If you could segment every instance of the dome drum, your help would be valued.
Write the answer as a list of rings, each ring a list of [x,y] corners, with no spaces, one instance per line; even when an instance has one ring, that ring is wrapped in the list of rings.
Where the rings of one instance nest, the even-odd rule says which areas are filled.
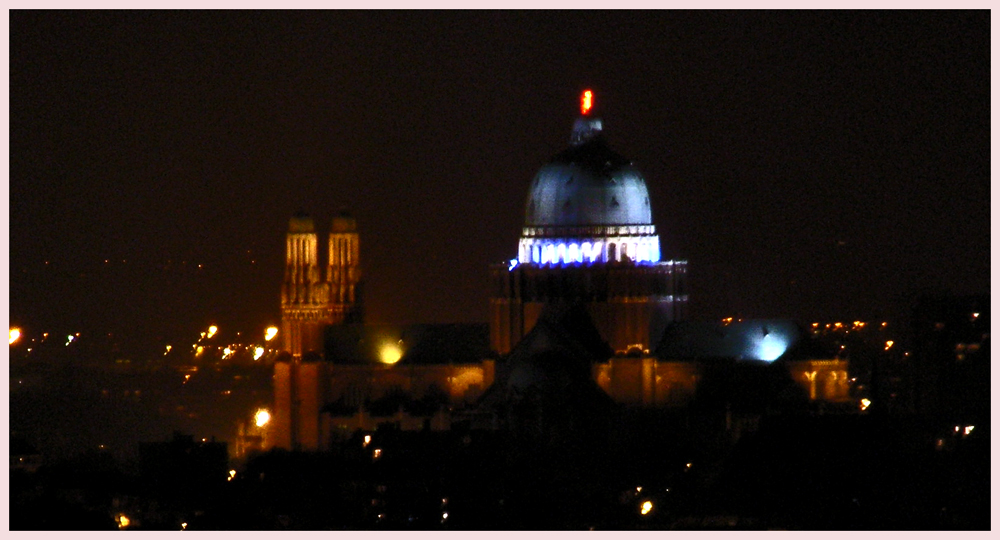
[[[546,237],[550,238],[567,237],[596,237],[622,235],[655,235],[655,225],[644,225],[608,226],[600,225],[598,226],[572,227],[523,227],[522,232],[522,237]]]
[[[655,235],[643,236],[609,236],[593,238],[568,237],[558,238],[540,237],[523,237],[519,243],[518,264],[549,265],[563,265],[630,262],[652,264],[660,261],[659,237]]]
[[[606,302],[612,300],[624,302],[649,301],[686,304],[688,296],[686,284],[687,261],[666,261],[658,264],[637,266],[615,265],[572,266],[563,268],[556,266],[523,265],[511,270],[504,265],[495,265],[491,267],[492,298],[528,302],[543,302],[549,300],[581,300],[587,302]]]

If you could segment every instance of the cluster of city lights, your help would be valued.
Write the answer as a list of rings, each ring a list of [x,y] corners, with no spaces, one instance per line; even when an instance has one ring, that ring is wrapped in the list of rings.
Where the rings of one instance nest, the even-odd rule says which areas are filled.
[[[266,352],[274,352],[258,344],[253,344],[245,346],[242,344],[230,344],[226,346],[207,346],[201,344],[203,340],[212,338],[219,332],[219,328],[215,325],[211,325],[206,331],[200,333],[200,337],[196,343],[192,344],[192,349],[197,357],[205,353],[205,351],[213,348],[222,352],[222,360],[231,359],[235,354],[241,350],[252,351],[254,361],[258,361],[263,357]],[[270,342],[278,335],[278,327],[271,326],[266,329],[264,335],[264,342]],[[164,355],[167,355],[172,349],[172,345],[167,345]]]
[[[22,339],[24,335],[21,329],[17,327],[10,327],[9,332],[9,345],[13,345]],[[68,334],[65,346],[69,346],[73,342],[82,335],[78,332],[74,334]],[[49,332],[43,333],[41,342],[43,342],[49,337]],[[31,339],[31,343],[35,341],[35,339]],[[31,352],[31,349],[27,350]]]
[[[846,333],[853,330],[857,331],[865,329],[870,324],[863,321],[854,321],[850,324],[838,322],[822,324],[818,322],[813,322],[811,326],[814,333],[818,333],[822,331],[842,332]],[[883,329],[887,327],[888,323],[884,321],[878,324],[878,327]]]
[[[162,270],[168,270],[173,265],[177,264],[187,266],[189,261],[183,260],[178,264],[172,259],[165,260],[151,261],[144,263],[140,263],[148,266],[152,266]],[[109,259],[111,258],[101,259],[93,259],[101,262],[105,265],[117,265],[119,261],[123,264],[129,264],[127,259]],[[60,265],[62,261],[43,261],[42,266],[55,266]],[[204,269],[207,263],[197,263],[191,260],[190,265],[199,269]],[[255,266],[256,259],[250,259],[249,261],[243,260]],[[130,265],[136,265],[135,261]]]
[[[192,346],[192,351],[198,356],[210,349],[219,349],[223,354],[223,359],[230,358],[240,350],[252,351],[254,361],[260,360],[265,353],[274,351],[257,344],[246,346],[239,344],[230,344],[226,346],[215,347],[210,345],[202,345],[203,340],[215,338],[219,331],[219,326],[211,325],[205,331],[200,332],[199,339]],[[9,327],[9,345],[12,346],[27,339],[25,332],[21,327]],[[266,329],[263,337],[265,342],[273,341],[278,333],[278,327],[271,326]],[[64,346],[69,346],[77,342],[81,335],[80,331],[72,334],[67,334]],[[163,356],[169,355],[174,347],[170,344],[166,344],[164,349]],[[44,332],[39,343],[44,343],[50,333]],[[33,344],[37,339],[30,339]],[[28,352],[32,351],[29,347]]]
[[[955,425],[954,428],[954,432],[961,435],[963,437],[970,435],[975,428],[975,425],[969,425],[963,426]]]

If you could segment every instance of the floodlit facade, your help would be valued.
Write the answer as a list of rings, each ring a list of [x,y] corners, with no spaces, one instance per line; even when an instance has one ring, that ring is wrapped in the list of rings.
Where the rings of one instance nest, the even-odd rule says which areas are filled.
[[[344,212],[334,218],[328,240],[328,262],[323,266],[318,255],[319,240],[312,218],[300,212],[290,220],[286,241],[286,266],[281,292],[281,328],[279,332],[282,348],[289,354],[274,365],[274,414],[270,429],[269,444],[286,449],[317,449],[320,443],[320,426],[319,411],[325,403],[328,380],[327,367],[322,358],[326,327],[360,319],[359,284],[360,280],[359,239],[355,220]]]

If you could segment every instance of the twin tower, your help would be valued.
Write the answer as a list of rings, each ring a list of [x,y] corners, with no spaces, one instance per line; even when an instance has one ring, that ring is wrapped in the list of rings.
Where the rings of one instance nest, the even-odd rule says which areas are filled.
[[[327,265],[321,265],[319,257],[319,243],[313,220],[300,212],[291,219],[286,239],[286,262],[281,294],[281,336],[284,350],[291,355],[276,363],[274,374],[274,413],[269,438],[271,445],[288,449],[317,449],[320,443],[320,426],[319,411],[325,403],[325,364],[321,362],[326,328],[332,325],[361,321],[359,249],[359,238],[355,219],[343,212],[333,219],[327,246]]]
[[[344,212],[334,218],[329,236],[327,264],[322,268],[318,255],[318,238],[312,218],[300,212],[291,219],[286,241],[286,266],[281,292],[282,337],[288,351],[295,360],[310,352],[323,352],[324,329],[329,325],[360,321],[359,282],[360,277],[359,256],[359,239],[355,219]]]

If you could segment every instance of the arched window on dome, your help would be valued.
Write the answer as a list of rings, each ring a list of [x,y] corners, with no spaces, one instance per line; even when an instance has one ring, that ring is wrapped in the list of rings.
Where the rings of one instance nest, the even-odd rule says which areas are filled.
[[[540,246],[537,244],[533,244],[531,247],[531,261],[535,264],[539,264],[541,259],[540,250]]]
[[[590,262],[599,262],[603,260],[602,255],[603,254],[602,250],[603,246],[602,242],[595,242],[590,249]]]
[[[551,244],[545,244],[542,250],[541,260],[541,264],[550,264],[555,262],[555,247]]]
[[[568,262],[577,263],[582,262],[581,254],[578,245],[575,243],[570,243],[567,249],[567,254]]]
[[[560,242],[556,248],[556,254],[553,262],[565,263],[569,262],[567,258],[567,249],[565,244]]]
[[[620,251],[619,260],[629,260],[629,252],[628,247],[630,246],[626,243],[622,243],[620,246]]]
[[[607,260],[609,262],[613,262],[618,261],[616,251],[616,244],[612,243],[608,243]]]

